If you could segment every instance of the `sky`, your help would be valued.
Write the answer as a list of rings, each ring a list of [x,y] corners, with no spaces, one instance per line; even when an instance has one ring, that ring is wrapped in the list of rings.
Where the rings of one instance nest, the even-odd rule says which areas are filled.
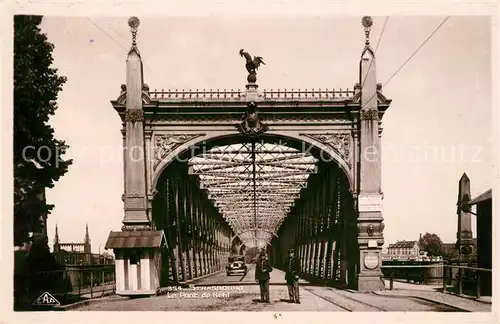
[[[488,17],[451,16],[415,56],[411,56],[443,21],[445,16],[391,16],[374,18],[370,41],[376,50],[378,82],[384,85],[382,91],[392,102],[383,119],[382,150],[382,189],[384,193],[384,234],[386,245],[397,240],[417,240],[420,233],[437,233],[444,242],[454,242],[456,234],[456,207],[459,179],[465,171],[471,180],[471,193],[473,197],[493,187],[493,173],[491,111],[491,45],[490,22]],[[211,17],[142,17],[137,37],[138,46],[144,63],[144,78],[150,89],[243,88],[246,82],[246,73],[242,59],[238,54],[240,48],[264,58],[266,65],[259,69],[258,88],[283,89],[353,88],[359,77],[359,59],[364,46],[364,32],[359,17],[249,18]],[[54,65],[68,80],[59,96],[59,108],[50,121],[55,130],[56,138],[64,140],[71,146],[66,157],[75,159],[69,171],[47,194],[48,203],[56,205],[48,220],[49,240],[52,244],[56,223],[61,241],[82,242],[88,224],[93,252],[103,251],[110,230],[120,230],[123,217],[123,174],[121,120],[109,101],[119,97],[121,84],[125,83],[125,59],[132,40],[126,17],[56,17],[46,16],[41,26],[54,46]]]

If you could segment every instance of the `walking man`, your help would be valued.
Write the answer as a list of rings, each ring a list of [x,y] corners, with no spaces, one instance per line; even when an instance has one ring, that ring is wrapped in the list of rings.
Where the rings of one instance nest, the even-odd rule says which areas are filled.
[[[259,283],[260,287],[261,301],[263,302],[270,303],[269,292],[269,287],[270,273],[273,269],[270,264],[267,257],[265,251],[262,251],[259,256],[257,261],[255,273],[255,279],[257,283]]]
[[[285,279],[286,280],[289,294],[290,302],[294,302],[300,304],[299,291],[299,286],[298,282],[299,278],[300,266],[299,259],[296,257],[293,249],[288,249],[288,256],[286,272]]]

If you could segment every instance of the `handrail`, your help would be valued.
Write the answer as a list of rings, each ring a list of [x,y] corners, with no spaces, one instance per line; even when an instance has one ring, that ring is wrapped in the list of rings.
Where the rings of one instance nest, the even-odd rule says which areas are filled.
[[[475,267],[460,266],[441,264],[434,264],[432,265],[382,265],[381,268],[388,268],[386,269],[393,268],[437,268],[442,267],[451,268],[464,269],[480,271],[492,272],[492,269],[483,268]]]
[[[106,270],[110,271],[114,271],[116,265],[112,264],[106,264],[99,267],[92,267],[92,266],[85,268],[81,268],[77,266],[70,265],[69,268],[54,270],[47,270],[24,273],[20,272],[15,274],[17,275],[30,274],[39,274],[54,273],[75,272],[79,272],[100,271],[106,271]]]
[[[381,268],[433,268],[442,267],[445,265],[441,264],[436,264],[432,265],[393,265],[382,265]]]
[[[492,269],[483,268],[475,267],[460,266],[448,265],[444,265],[444,267],[453,268],[463,269],[474,270],[479,271],[492,272]]]
[[[413,281],[417,283],[427,283],[435,280],[442,281],[443,292],[446,292],[449,284],[453,282],[455,283],[456,294],[460,296],[463,294],[465,283],[470,287],[471,282],[475,281],[475,287],[471,288],[475,290],[475,294],[476,298],[481,297],[482,281],[487,280],[488,276],[492,273],[492,269],[459,265],[446,264],[439,262],[440,263],[418,265],[420,264],[410,265],[381,265],[382,270],[386,270],[382,277],[389,280],[389,289],[392,290],[394,286],[394,281],[401,280]],[[423,269],[436,269],[432,272],[428,272]],[[453,269],[458,269],[455,275]]]

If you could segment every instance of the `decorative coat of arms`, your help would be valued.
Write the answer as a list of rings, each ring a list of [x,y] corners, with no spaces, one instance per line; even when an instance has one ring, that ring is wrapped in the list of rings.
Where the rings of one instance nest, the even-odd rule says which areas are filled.
[[[256,110],[256,106],[255,102],[250,102],[248,105],[248,110],[245,114],[242,122],[237,125],[238,130],[242,133],[248,136],[253,137],[259,136],[268,130],[268,126],[262,123],[261,119]]]

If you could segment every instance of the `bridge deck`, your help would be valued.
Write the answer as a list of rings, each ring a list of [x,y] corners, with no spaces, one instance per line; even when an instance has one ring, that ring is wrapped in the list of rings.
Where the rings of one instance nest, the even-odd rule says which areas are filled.
[[[270,293],[271,304],[259,303],[259,288],[254,279],[254,266],[252,265],[245,277],[238,275],[228,276],[223,272],[200,280],[194,284],[200,286],[211,287],[213,290],[191,290],[187,288],[181,292],[171,292],[149,298],[129,299],[103,298],[93,303],[80,308],[77,310],[97,310],[114,311],[118,310],[155,311],[436,311],[441,312],[462,311],[491,311],[491,305],[432,291],[423,291],[400,289],[380,294],[364,294],[310,285],[307,281],[301,280],[300,294],[301,298],[301,304],[287,303],[288,293],[285,283],[283,271],[275,268],[271,274]],[[226,286],[227,290],[218,290],[222,286]],[[207,298],[202,298],[202,293],[207,293]],[[413,293],[415,297],[410,296],[409,292]]]

